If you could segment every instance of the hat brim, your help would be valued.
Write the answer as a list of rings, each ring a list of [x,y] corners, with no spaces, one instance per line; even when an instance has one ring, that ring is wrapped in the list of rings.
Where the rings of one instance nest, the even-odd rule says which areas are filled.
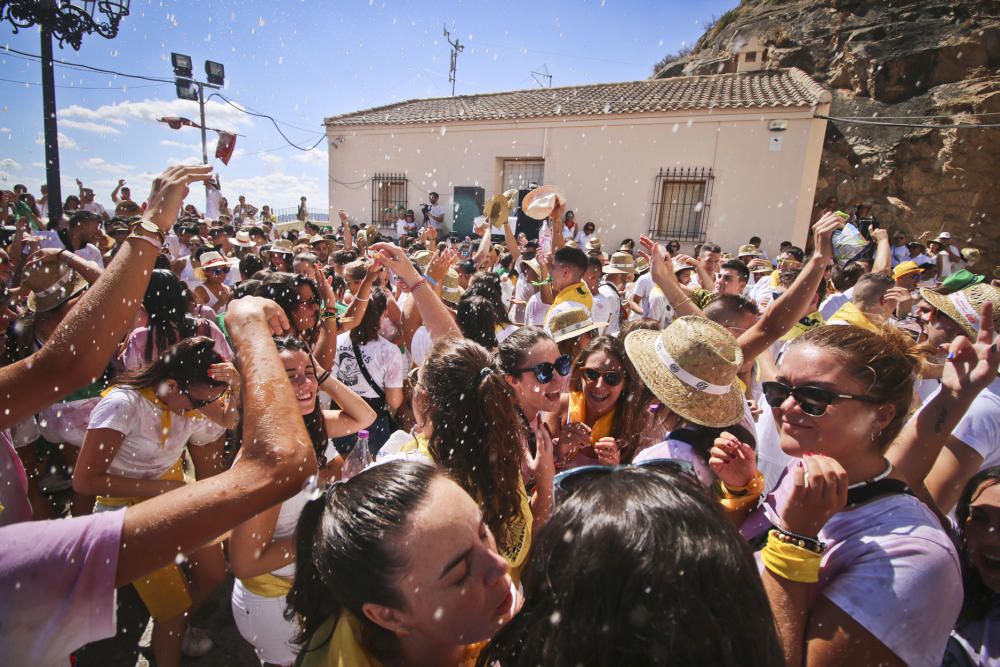
[[[921,297],[929,303],[937,310],[943,313],[956,324],[973,340],[977,338],[977,333],[946,296],[927,288],[921,288],[919,291]]]
[[[686,420],[700,425],[717,428],[727,427],[739,423],[744,413],[745,397],[734,383],[729,392],[723,395],[715,395],[698,391],[684,383],[667,369],[655,351],[655,344],[662,332],[640,329],[629,334],[624,341],[627,355],[643,381],[656,396],[673,412]]]
[[[64,296],[59,293],[57,293],[40,298],[33,292],[29,293],[26,303],[28,310],[37,314],[48,312],[57,308],[87,288],[90,284],[82,277],[78,273],[76,279],[69,284],[69,288],[64,292]]]
[[[605,274],[630,274],[636,272],[634,267],[630,270],[622,269],[615,267],[609,264],[608,264],[603,267],[602,272]]]
[[[894,279],[898,279],[905,276],[920,273],[924,270],[918,265],[917,267],[898,274],[894,274]]]
[[[499,227],[509,218],[509,203],[507,198],[501,194],[495,194],[490,199],[485,202],[483,209],[483,217],[494,227]],[[495,207],[495,215],[491,214]]]
[[[548,185],[544,185],[533,190],[526,195],[522,201],[521,206],[521,210],[530,217],[536,220],[542,220],[548,217],[555,206],[556,202],[561,203],[565,203],[565,199],[561,191],[554,186]],[[552,207],[544,206],[539,207],[535,205],[535,200],[547,195],[555,195],[554,202]]]
[[[577,337],[583,334],[601,327],[607,326],[608,322],[591,322],[591,324],[580,329],[575,329],[570,332],[560,334],[552,333],[552,337],[555,342],[558,343],[568,339]]]
[[[252,247],[256,244],[251,240],[246,242],[242,242],[236,239],[231,239],[230,244],[237,247]]]

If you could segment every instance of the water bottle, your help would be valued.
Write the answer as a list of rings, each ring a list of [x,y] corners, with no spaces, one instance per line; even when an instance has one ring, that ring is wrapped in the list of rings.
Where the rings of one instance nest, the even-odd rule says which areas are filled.
[[[347,480],[366,469],[374,460],[372,456],[368,445],[369,439],[369,432],[366,430],[361,430],[358,434],[357,442],[345,458],[342,470],[342,480]]]
[[[542,225],[539,235],[539,247],[542,252],[550,252],[552,245],[552,237],[553,231],[548,220],[545,220]]]

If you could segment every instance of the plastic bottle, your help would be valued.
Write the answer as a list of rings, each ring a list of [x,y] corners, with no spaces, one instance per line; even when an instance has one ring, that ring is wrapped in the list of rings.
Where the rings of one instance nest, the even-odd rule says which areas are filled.
[[[542,252],[550,252],[552,245],[552,237],[553,231],[548,220],[545,220],[542,225],[539,235],[539,247]]]
[[[358,433],[357,442],[345,458],[342,470],[342,479],[347,480],[366,469],[374,460],[372,456],[368,445],[369,439],[369,431],[363,430]]]

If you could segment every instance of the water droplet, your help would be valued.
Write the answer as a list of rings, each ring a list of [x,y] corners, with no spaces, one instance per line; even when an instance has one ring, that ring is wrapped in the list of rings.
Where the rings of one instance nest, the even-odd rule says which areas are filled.
[[[175,557],[175,563],[179,566],[185,563],[187,559],[185,555],[182,553],[178,553]]]

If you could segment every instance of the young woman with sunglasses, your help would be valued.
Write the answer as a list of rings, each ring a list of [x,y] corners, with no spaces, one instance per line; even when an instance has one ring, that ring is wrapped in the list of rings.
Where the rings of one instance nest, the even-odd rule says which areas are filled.
[[[231,267],[227,259],[217,251],[212,250],[202,254],[200,258],[201,265],[195,272],[195,277],[202,282],[194,289],[194,293],[199,302],[219,313],[224,312],[231,297],[231,292],[226,282]]]
[[[496,537],[498,546],[516,575],[527,560],[533,530],[546,519],[551,505],[552,452],[550,440],[544,436],[536,441],[536,456],[530,457],[525,454],[524,434],[514,393],[504,375],[493,368],[493,356],[480,345],[462,338],[445,338],[435,343],[417,376],[413,397],[414,416],[421,435],[401,449],[402,453],[419,451],[442,467],[480,503],[485,521]],[[526,467],[535,478],[534,496],[528,496],[521,471]]]
[[[625,366],[626,353],[622,344],[616,337],[600,336],[591,341],[575,361],[569,383],[569,392],[562,395],[559,409],[545,416],[549,431],[560,434],[555,445],[557,468],[564,469],[593,464],[613,465],[632,459],[631,428],[621,417],[622,410],[628,402],[632,389]]]
[[[477,503],[438,467],[415,461],[394,461],[374,466],[345,482],[332,484],[326,493],[306,504],[296,530],[296,560],[294,586],[288,596],[288,618],[300,620],[302,629],[296,641],[302,646],[301,667],[407,665],[470,666],[483,644],[512,616],[517,603],[508,563],[498,552],[498,546]]]
[[[73,477],[74,491],[98,496],[94,512],[121,510],[185,485],[181,456],[188,444],[198,477],[216,472],[221,453],[226,393],[228,384],[210,377],[209,368],[222,362],[210,338],[193,336],[165,350],[157,360],[140,370],[118,377],[116,385],[106,393],[90,415],[90,423]],[[187,621],[186,612],[205,601],[226,574],[221,548],[215,543],[192,553],[186,575],[175,565],[167,566],[146,578],[133,582],[155,621],[152,644],[158,665],[179,665]],[[211,649],[210,640],[190,633],[183,644],[188,653],[202,654]]]
[[[231,600],[234,619],[239,632],[249,642],[263,665],[293,665],[296,653],[292,643],[298,631],[298,624],[284,618],[285,597],[290,589],[296,555],[294,532],[300,513],[314,491],[306,487],[299,494],[239,525],[232,533],[229,555],[233,572],[236,577]],[[339,457],[327,461],[328,438],[352,435],[375,421],[376,414],[365,401],[329,373],[317,369],[305,344],[297,338],[286,336],[273,339],[292,386],[319,464],[318,485],[323,485],[338,475],[342,462]],[[322,410],[317,399],[320,388],[328,393],[341,410]]]
[[[781,662],[781,651],[765,592],[755,574],[755,565],[749,549],[696,479],[665,464],[617,468],[610,466],[570,470],[558,489],[559,504],[537,538],[535,550],[522,578],[526,602],[514,618],[499,632],[481,654],[478,665],[512,667],[543,665],[645,666],[668,665],[772,666]]]
[[[939,665],[948,635],[961,605],[960,573],[956,551],[936,516],[912,494],[906,483],[921,485],[921,479],[911,481],[886,458],[886,450],[894,441],[921,440],[930,447],[944,438],[965,407],[950,416],[941,408],[958,397],[973,396],[995,376],[1000,356],[992,347],[992,327],[981,348],[957,343],[942,382],[949,390],[904,427],[913,397],[913,385],[923,360],[909,336],[891,327],[874,332],[852,326],[816,328],[793,340],[785,353],[774,383],[764,383],[764,394],[779,426],[781,450],[794,458],[775,490],[743,524],[742,533],[753,541],[767,540],[761,554],[764,584],[771,601],[788,664],[886,664]],[[746,445],[724,433],[713,450],[712,464],[732,509],[752,506],[762,484]]]

